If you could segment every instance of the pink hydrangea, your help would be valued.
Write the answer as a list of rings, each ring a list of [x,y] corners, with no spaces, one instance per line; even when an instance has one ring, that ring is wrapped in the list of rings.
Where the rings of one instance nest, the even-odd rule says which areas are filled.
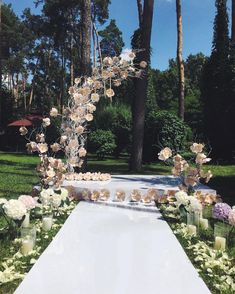
[[[229,214],[228,218],[229,222],[232,226],[235,226],[235,209],[232,209]]]
[[[28,211],[29,210],[30,210],[36,207],[37,203],[37,201],[31,196],[26,195],[22,195],[17,199],[20,201],[24,204]]]

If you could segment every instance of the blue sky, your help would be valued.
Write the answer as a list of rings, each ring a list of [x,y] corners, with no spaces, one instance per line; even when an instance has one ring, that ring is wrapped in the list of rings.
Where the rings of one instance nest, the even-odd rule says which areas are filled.
[[[182,0],[183,30],[183,53],[185,59],[190,53],[194,54],[202,51],[206,56],[210,54],[213,31],[213,23],[215,12],[214,0]],[[154,17],[153,21],[152,42],[153,53],[152,56],[152,67],[162,69],[166,69],[168,65],[168,59],[176,57],[176,23],[175,0],[155,0]],[[110,6],[110,18],[116,19],[117,25],[123,33],[123,38],[125,43],[125,47],[130,47],[130,38],[138,25],[138,17],[137,13],[136,0],[110,0],[113,2]],[[11,3],[15,12],[20,15],[23,9],[30,6],[35,11],[33,1],[34,0],[5,0],[4,2],[7,4]],[[230,14],[230,1],[228,1]]]

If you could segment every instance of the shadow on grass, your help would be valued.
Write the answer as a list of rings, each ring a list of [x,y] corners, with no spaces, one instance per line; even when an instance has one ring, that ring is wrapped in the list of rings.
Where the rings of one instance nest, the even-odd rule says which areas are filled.
[[[0,160],[0,164],[2,167],[2,165],[18,167],[19,165],[19,167],[23,167],[25,169],[31,169],[35,167],[37,163],[35,162],[36,163],[31,163],[17,162],[10,160],[12,161],[6,160]]]
[[[209,184],[210,187],[215,189],[216,191],[217,189],[217,193],[220,194],[223,200],[224,201],[231,205],[235,205],[235,175],[233,176],[216,176],[213,178],[211,180]]]
[[[8,174],[7,175],[17,176],[21,177],[19,176],[25,177],[25,176],[29,177],[33,177],[37,176],[32,173],[31,174],[27,173],[23,173],[22,170],[19,170],[19,173],[15,172],[7,171],[0,171],[0,174],[6,174],[4,175]]]

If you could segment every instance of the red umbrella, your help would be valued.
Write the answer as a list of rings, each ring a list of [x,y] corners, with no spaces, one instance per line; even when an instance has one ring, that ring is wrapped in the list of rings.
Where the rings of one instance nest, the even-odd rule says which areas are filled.
[[[26,126],[32,126],[32,121],[31,121],[27,119],[20,119],[22,120],[18,120],[13,122],[7,125],[10,126],[19,126],[17,127]]]

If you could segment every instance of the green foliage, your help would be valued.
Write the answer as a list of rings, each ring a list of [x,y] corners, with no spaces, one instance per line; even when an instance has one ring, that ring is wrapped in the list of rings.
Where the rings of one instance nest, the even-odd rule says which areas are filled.
[[[109,56],[113,57],[115,56],[119,56],[121,52],[124,45],[123,39],[122,37],[122,33],[119,29],[116,24],[116,20],[112,19],[109,24],[104,30],[99,32],[99,36],[102,38],[100,42],[102,57]]]
[[[204,111],[204,125],[206,133],[212,147],[213,156],[219,159],[231,159],[234,147],[232,143],[233,141],[232,127],[231,120],[230,109],[234,99],[230,86],[231,82],[231,78],[229,60],[230,51],[229,40],[228,20],[227,7],[226,8],[227,0],[216,0],[216,6],[217,12],[214,23],[214,36],[213,40],[212,53],[205,66],[203,74],[202,96]]]
[[[98,159],[102,159],[106,158],[104,157],[113,153],[115,148],[116,148],[115,139],[114,133],[113,135],[111,131],[109,131],[98,129],[98,130],[91,132],[88,137],[88,150],[91,152],[96,153]]]
[[[124,104],[117,104],[115,105],[108,105],[103,109],[99,111],[96,115],[94,127],[97,129],[110,130],[115,136],[116,147],[114,153],[117,158],[123,150],[124,151],[127,150],[130,144],[131,138],[132,117],[130,107]]]
[[[154,161],[157,159],[157,155],[160,149],[164,147],[168,147],[177,152],[182,151],[186,144],[188,138],[191,132],[189,127],[174,114],[167,111],[157,111],[153,110],[147,115],[146,120],[145,134],[144,145],[144,160],[148,162]]]

